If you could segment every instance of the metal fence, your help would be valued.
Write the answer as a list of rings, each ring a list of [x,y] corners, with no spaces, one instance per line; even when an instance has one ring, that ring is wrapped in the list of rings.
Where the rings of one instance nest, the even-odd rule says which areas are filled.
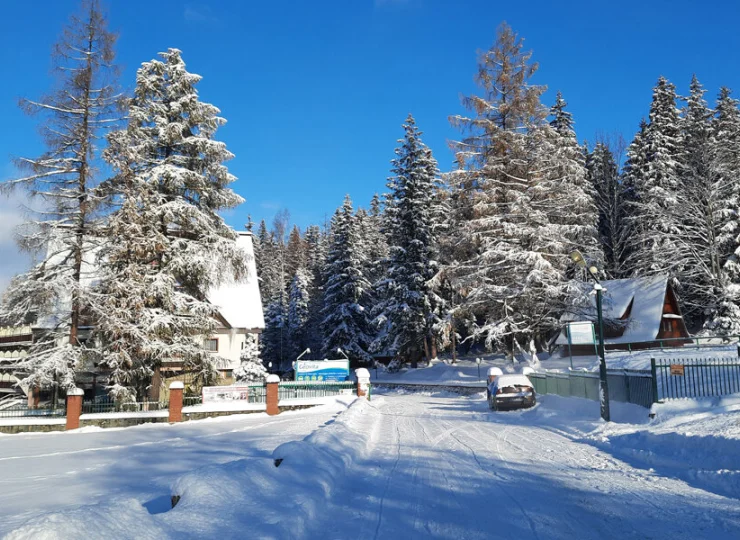
[[[183,407],[198,405],[202,404],[202,395],[199,395],[195,396],[184,396],[183,399]]]
[[[569,371],[571,372],[546,372],[532,373],[528,375],[538,394],[554,394],[566,397],[578,397],[598,401],[600,380],[598,373]],[[609,389],[610,400],[640,405],[649,408],[654,401],[652,378],[650,371],[634,370],[609,370],[607,374]]]
[[[281,382],[278,387],[278,401],[281,402],[293,400],[332,396],[347,394],[352,394],[356,384],[348,380],[347,382]]]
[[[651,358],[651,367],[654,390],[659,400],[693,397],[708,397],[721,396],[740,392],[740,359],[727,358],[703,359],[659,359]]]
[[[106,398],[83,402],[82,407],[82,414],[112,413],[123,412],[142,412],[168,410],[169,402],[150,401],[134,402],[119,402]]]
[[[19,403],[0,409],[0,418],[42,417],[66,417],[66,407],[53,407],[49,405],[36,408],[29,408],[26,403]]]

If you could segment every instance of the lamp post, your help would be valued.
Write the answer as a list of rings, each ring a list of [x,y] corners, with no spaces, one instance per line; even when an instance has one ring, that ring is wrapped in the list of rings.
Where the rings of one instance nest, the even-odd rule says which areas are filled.
[[[599,329],[599,350],[600,364],[599,368],[600,382],[600,406],[601,418],[606,421],[610,421],[610,411],[607,372],[605,357],[604,334],[602,303],[603,287],[600,283],[597,277],[598,269],[594,266],[588,267],[583,255],[578,251],[574,251],[570,256],[573,261],[579,266],[586,269],[589,276],[594,282],[594,290],[596,294],[597,322]]]

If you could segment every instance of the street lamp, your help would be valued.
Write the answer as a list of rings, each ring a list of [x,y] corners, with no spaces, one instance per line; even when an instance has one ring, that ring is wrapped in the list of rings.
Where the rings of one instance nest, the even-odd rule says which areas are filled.
[[[610,421],[609,393],[608,389],[607,370],[605,358],[604,333],[602,303],[603,288],[597,277],[598,270],[595,266],[587,267],[587,263],[582,254],[578,251],[573,251],[570,256],[573,262],[582,268],[586,268],[590,277],[594,282],[594,289],[596,293],[596,297],[597,317],[599,329],[600,385],[600,403],[601,417],[606,421]]]
[[[310,353],[311,353],[311,349],[309,348],[308,348],[302,352],[296,359],[296,361],[300,360],[305,354]]]

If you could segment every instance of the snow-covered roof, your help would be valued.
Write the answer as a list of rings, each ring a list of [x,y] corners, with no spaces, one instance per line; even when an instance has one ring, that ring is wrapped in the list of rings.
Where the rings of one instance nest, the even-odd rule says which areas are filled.
[[[629,316],[624,322],[626,326],[623,335],[616,337],[605,337],[605,344],[620,344],[649,342],[657,338],[660,329],[668,280],[668,275],[658,275],[642,278],[610,280],[604,280],[600,282],[604,289],[602,307],[603,315],[605,320],[620,320],[632,304]],[[578,320],[596,320],[596,302],[595,295],[591,294],[590,299],[590,306],[581,314],[566,313],[561,320],[565,323]],[[568,345],[568,340],[564,328],[555,344]],[[590,284],[583,285],[591,288]]]
[[[232,328],[264,329],[265,325],[259,288],[251,232],[239,232],[237,243],[246,252],[248,273],[244,280],[240,282],[229,281],[208,294],[209,301],[218,308],[221,315]]]
[[[251,232],[238,232],[237,244],[245,253],[248,271],[247,275],[241,282],[228,281],[209,293],[208,300],[219,309],[219,313],[231,328],[261,329],[265,327],[253,248]],[[95,284],[99,268],[97,260],[99,248],[93,247],[84,251],[81,280],[83,287],[89,287]],[[56,232],[47,246],[47,254],[51,265],[69,264],[64,244],[59,236],[62,232]],[[71,296],[67,295],[60,299],[55,315],[49,315],[38,320],[36,328],[54,328],[60,321],[60,315],[69,313],[71,309]]]

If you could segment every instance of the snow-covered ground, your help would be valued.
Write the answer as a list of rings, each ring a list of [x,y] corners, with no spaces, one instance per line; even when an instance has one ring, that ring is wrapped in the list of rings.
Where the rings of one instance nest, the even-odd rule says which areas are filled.
[[[690,470],[710,469],[729,478],[740,470],[737,442],[740,403],[736,400],[677,403],[658,407],[656,420],[649,422],[646,409],[615,403],[612,416],[620,423],[600,423],[597,402],[546,395],[533,410],[504,413],[489,412],[483,395],[463,397],[447,393],[393,393],[356,401],[347,409],[340,403],[270,418],[260,414],[177,425],[61,434],[2,437],[0,444],[0,534],[10,532],[9,538],[113,537],[122,538],[497,538],[740,538],[739,489],[730,481],[698,482]],[[176,507],[170,510],[170,495],[182,496]],[[630,451],[644,446],[650,453],[647,457]]]
[[[486,371],[490,367],[499,367],[506,373],[520,373],[523,367],[531,364],[521,359],[512,363],[500,354],[463,355],[453,364],[449,358],[434,360],[429,365],[423,364],[419,368],[413,369],[407,367],[396,373],[388,373],[381,368],[377,370],[371,369],[371,381],[378,383],[386,382],[431,385],[485,386]],[[626,351],[607,351],[606,361],[608,369],[650,369],[650,358],[677,360],[686,359],[709,358],[738,359],[737,344],[711,346],[688,346],[664,350],[656,349],[630,352]],[[538,363],[532,366],[538,370],[567,371],[571,366],[571,358],[557,354],[550,357],[542,352],[538,357]],[[599,357],[593,356],[573,356],[572,363],[573,369],[579,370],[598,371]],[[476,356],[481,358],[480,371],[476,362]]]

